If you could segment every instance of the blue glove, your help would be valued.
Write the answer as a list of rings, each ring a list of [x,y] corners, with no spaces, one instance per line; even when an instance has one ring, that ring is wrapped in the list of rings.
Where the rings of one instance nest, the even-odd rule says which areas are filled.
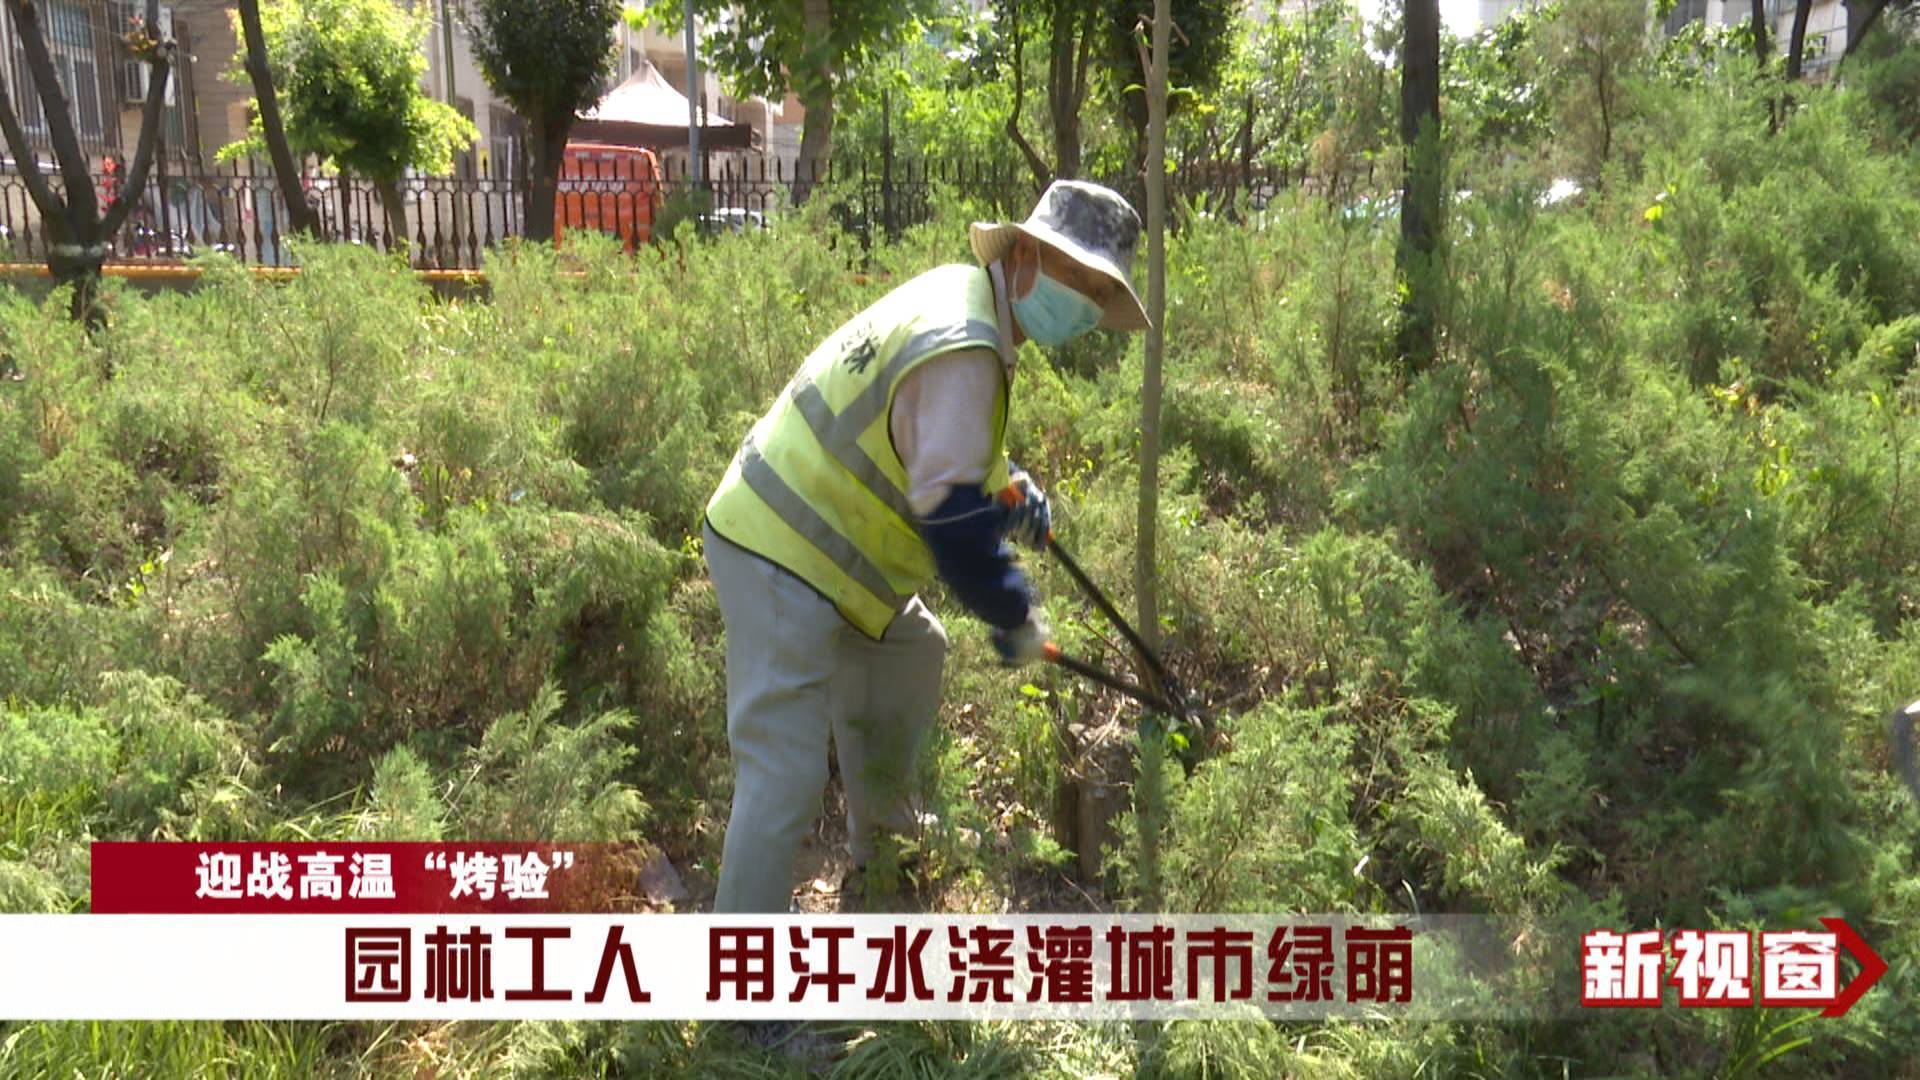
[[[956,485],[935,512],[915,523],[933,555],[936,569],[955,597],[977,616],[994,627],[1013,629],[1029,618],[1030,594],[1027,581],[1000,535],[1006,511],[977,486]]]
[[[1050,505],[1045,495],[1024,470],[1015,470],[1012,475],[1008,490],[1002,494],[1002,501],[1008,507],[1002,535],[1008,540],[1038,550],[1045,550],[1051,531]]]
[[[1030,608],[1027,621],[1011,629],[995,628],[991,634],[991,641],[1004,666],[1019,667],[1041,659],[1045,654],[1045,648],[1051,639],[1050,627],[1041,609],[1035,605]]]

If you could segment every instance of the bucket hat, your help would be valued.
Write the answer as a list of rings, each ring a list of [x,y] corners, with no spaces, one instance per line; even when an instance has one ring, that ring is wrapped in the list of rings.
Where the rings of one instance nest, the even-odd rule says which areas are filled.
[[[984,266],[1006,256],[1019,234],[1025,234],[1050,247],[1081,266],[1113,280],[1120,288],[1109,298],[1098,327],[1115,330],[1145,330],[1149,325],[1148,316],[1129,276],[1141,228],[1140,217],[1126,199],[1108,187],[1077,180],[1056,180],[1046,189],[1026,221],[1015,223],[974,222],[970,230],[971,250]]]

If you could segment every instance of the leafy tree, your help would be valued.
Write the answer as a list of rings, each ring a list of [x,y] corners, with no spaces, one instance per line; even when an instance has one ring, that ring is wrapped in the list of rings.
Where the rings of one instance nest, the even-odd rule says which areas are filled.
[[[1172,89],[1165,103],[1169,118],[1177,115],[1189,104],[1217,89],[1232,54],[1235,13],[1240,5],[1226,0],[1174,0],[1170,11],[1172,42],[1167,58],[1167,83]],[[1134,159],[1137,166],[1147,155],[1148,100],[1141,88],[1146,85],[1145,52],[1140,44],[1143,28],[1152,24],[1154,0],[1109,0],[1105,10],[1107,63],[1105,68],[1134,139]]]
[[[1292,170],[1304,164],[1310,143],[1329,126],[1341,102],[1336,75],[1343,47],[1359,43],[1359,15],[1347,0],[1325,0],[1292,17],[1244,23],[1231,36],[1235,50],[1223,63],[1217,91],[1209,101],[1204,95],[1195,108],[1182,110],[1181,116],[1199,160],[1219,159],[1229,149],[1237,150],[1244,165],[1271,158]]]
[[[557,183],[570,130],[577,114],[595,103],[604,82],[613,69],[616,32],[623,5],[617,0],[472,0],[466,16],[475,59],[489,85],[526,118],[530,134],[529,189],[525,235],[538,241],[553,237]]]
[[[1843,59],[1854,56],[1863,42],[1867,41],[1883,15],[1889,12],[1910,12],[1920,7],[1916,0],[1842,0],[1846,13],[1847,39]]]
[[[30,0],[5,0],[46,127],[64,188],[57,193],[39,167],[36,148],[29,141],[5,86],[0,84],[0,127],[49,239],[48,269],[56,282],[72,286],[71,314],[95,327],[101,320],[94,301],[109,238],[121,228],[137,199],[121,199],[103,211],[91,175],[88,156],[82,145],[48,46],[39,6]],[[143,18],[130,27],[124,40],[131,53],[150,66],[136,151],[124,181],[127,191],[143,191],[153,156],[175,44],[157,37],[159,3],[148,0]]]
[[[409,168],[433,173],[451,170],[455,150],[476,140],[478,130],[449,105],[430,99],[420,86],[428,64],[422,46],[432,26],[425,7],[409,10],[385,0],[272,0],[261,9],[262,31],[274,84],[284,95],[286,135],[293,152],[316,155],[327,165],[369,178],[379,193],[387,216],[390,246],[409,247],[405,207],[398,185]],[[258,131],[222,150],[224,156],[258,151],[261,135]]]
[[[1442,222],[1444,172],[1440,138],[1440,20],[1437,0],[1406,0],[1402,52],[1401,136],[1407,158],[1401,205],[1401,234],[1395,267],[1405,290],[1399,339],[1401,359],[1415,370],[1425,369],[1435,360],[1439,282],[1434,265],[1439,251]]]
[[[1594,181],[1614,155],[1617,134],[1629,101],[1629,83],[1648,57],[1646,10],[1643,0],[1593,0],[1563,5],[1542,30],[1538,47],[1543,65],[1557,73],[1553,112],[1560,137],[1573,147],[1580,168]]]
[[[1089,91],[1088,75],[1096,41],[1102,31],[1101,12],[1102,0],[1050,0],[1043,20],[1022,20],[1022,5],[1016,0],[1000,0],[996,21],[1009,26],[1009,58],[1013,83],[1013,101],[1005,129],[1025,158],[1037,184],[1043,185],[1055,178],[1080,176],[1082,159],[1082,109]],[[1053,146],[1052,164],[1039,153],[1021,129],[1025,74],[1024,47],[1044,31],[1047,50],[1047,110]]]
[[[255,98],[250,132],[267,150],[293,231],[318,235],[318,218],[313,208],[307,201],[300,180],[299,168],[290,148],[272,77],[258,0],[238,0],[233,17],[239,26],[240,49],[236,56],[241,68],[229,75],[236,81],[245,80],[253,89]]]
[[[1010,166],[1018,163],[1018,152],[1004,134],[1004,121],[1011,104],[1011,86],[999,76],[1000,52],[1006,44],[988,20],[962,10],[921,19],[895,53],[875,53],[870,63],[849,74],[839,87],[834,142],[839,155],[864,161],[880,154],[883,138],[890,138],[896,159],[941,159],[988,166]]]
[[[1310,170],[1329,199],[1337,201],[1348,196],[1356,178],[1393,138],[1394,114],[1387,81],[1391,69],[1374,54],[1392,46],[1370,41],[1352,0],[1318,0],[1295,16],[1243,26],[1238,54],[1224,63],[1217,90],[1177,116],[1197,150],[1192,157],[1219,159],[1218,150],[1235,141],[1243,163],[1264,162],[1304,176]]]
[[[1872,112],[1882,137],[1893,146],[1910,145],[1920,140],[1920,6],[1910,10],[1889,15],[1878,34],[1848,64],[1847,80],[1873,108]]]
[[[1533,53],[1543,20],[1552,9],[1529,5],[1464,39],[1444,34],[1442,42],[1442,97],[1447,110],[1450,143],[1487,147],[1536,145],[1546,140],[1551,128],[1544,74]]]
[[[740,93],[779,98],[792,89],[805,109],[799,157],[811,171],[832,156],[836,89],[873,52],[898,46],[918,15],[932,13],[931,0],[761,0],[743,4],[728,0],[694,0],[694,11],[711,29],[705,39],[706,58]],[[652,0],[647,15],[671,26],[681,25],[683,0]],[[811,184],[795,184],[794,201],[803,202]]]

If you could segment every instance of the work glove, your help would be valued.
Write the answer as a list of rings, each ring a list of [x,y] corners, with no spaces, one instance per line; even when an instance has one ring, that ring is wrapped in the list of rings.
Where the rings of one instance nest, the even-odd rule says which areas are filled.
[[[1051,531],[1050,507],[1046,496],[1025,471],[1017,470],[1012,473],[1009,486],[1002,495],[1002,503],[1008,507],[1002,534],[1007,540],[1038,550],[1045,550]]]
[[[1050,627],[1041,609],[1037,605],[1030,607],[1027,621],[1011,629],[993,628],[991,640],[1005,667],[1019,667],[1037,661],[1045,655],[1045,646],[1052,640]]]

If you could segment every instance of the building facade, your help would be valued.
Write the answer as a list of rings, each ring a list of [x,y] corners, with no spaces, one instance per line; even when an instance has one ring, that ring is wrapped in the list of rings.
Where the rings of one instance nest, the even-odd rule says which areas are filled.
[[[110,155],[130,157],[137,142],[150,69],[132,55],[122,37],[144,11],[144,5],[116,0],[41,0],[39,11],[50,56],[81,145],[96,162]],[[202,77],[193,47],[202,20],[190,17],[177,5],[160,6],[161,34],[172,36],[180,45],[174,71],[165,86],[165,109],[157,150],[176,165],[197,160],[200,146],[196,89]],[[0,19],[0,47],[6,55],[3,76],[9,100],[31,143],[50,161],[50,129],[10,12]],[[7,168],[13,168],[9,150]]]
[[[137,142],[148,68],[132,56],[122,38],[145,7],[139,0],[39,0],[48,44],[84,150],[99,164],[109,155],[130,156]],[[161,31],[177,41],[176,66],[166,88],[166,122],[158,144],[175,168],[210,168],[219,149],[246,136],[252,101],[251,86],[225,76],[235,68],[240,45],[233,4],[214,0],[177,0],[161,6]],[[456,165],[457,176],[511,179],[515,161],[524,161],[527,125],[486,83],[474,59],[469,34],[457,14],[457,0],[431,0],[434,27],[423,47],[428,63],[424,89],[474,122],[480,137]],[[703,113],[709,120],[752,125],[760,156],[795,156],[801,111],[797,101],[736,100],[704,69],[699,90]],[[687,66],[683,35],[631,29],[624,21],[617,26],[618,58],[608,89],[650,62],[683,93]],[[0,76],[31,140],[50,155],[46,126],[11,15],[0,17],[0,48],[7,58]]]

